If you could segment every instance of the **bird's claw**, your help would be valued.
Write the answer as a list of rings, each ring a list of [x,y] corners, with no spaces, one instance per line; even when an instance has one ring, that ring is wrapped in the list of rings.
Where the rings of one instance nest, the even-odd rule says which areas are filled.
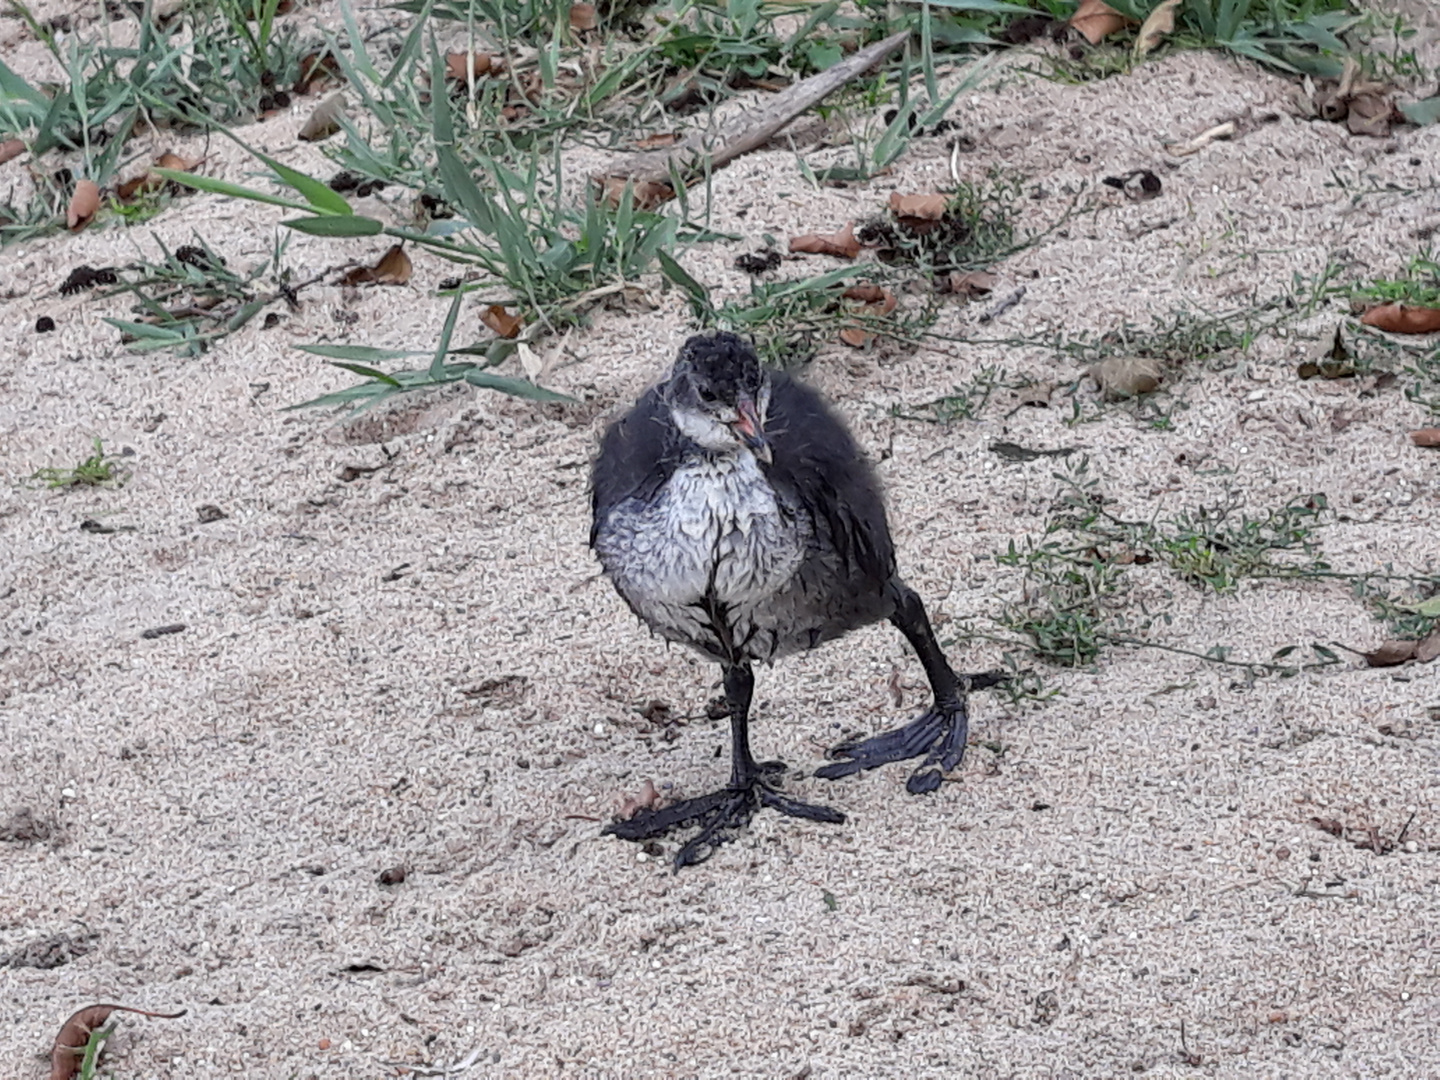
[[[730,787],[658,809],[642,809],[628,819],[613,822],[602,831],[626,840],[643,841],[698,823],[701,830],[677,851],[673,861],[674,870],[703,862],[722,844],[731,840],[746,827],[758,809],[768,807],[788,816],[843,825],[845,815],[829,807],[808,803],[786,796],[761,778],[762,773],[758,773],[746,786]],[[784,765],[776,762],[760,766],[763,772],[776,772],[764,766]]]
[[[907,782],[907,790],[912,794],[926,794],[938,789],[945,773],[957,767],[963,758],[968,732],[968,717],[963,699],[945,706],[936,705],[905,726],[861,741],[848,741],[834,748],[829,756],[838,759],[816,771],[816,777],[833,780],[891,763],[912,759],[924,755],[924,760]]]

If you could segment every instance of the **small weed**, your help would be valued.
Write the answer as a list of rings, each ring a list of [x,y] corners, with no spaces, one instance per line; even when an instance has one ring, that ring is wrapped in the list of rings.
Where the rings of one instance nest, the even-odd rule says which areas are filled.
[[[895,418],[941,424],[968,421],[977,418],[992,398],[997,389],[1022,389],[1029,384],[1026,380],[1008,380],[1003,369],[997,365],[988,365],[980,368],[969,381],[953,388],[950,394],[913,406],[895,405],[890,413]]]
[[[1031,244],[1034,237],[1017,243],[1014,224],[1024,187],[1019,177],[993,173],[987,180],[977,183],[961,182],[951,194],[941,220],[913,222],[890,213],[867,221],[857,229],[857,239],[877,248],[879,259],[892,266],[913,267],[932,280],[949,272],[985,268]]]
[[[45,467],[37,470],[26,479],[36,481],[51,489],[69,490],[78,487],[122,487],[128,478],[128,473],[118,467],[118,458],[105,452],[102,440],[96,436],[92,442],[93,454],[72,468]]]
[[[1374,280],[1351,288],[1350,293],[1352,301],[1359,303],[1400,303],[1417,306],[1440,307],[1440,265],[1435,261],[1431,252],[1427,250],[1411,258],[1404,270],[1394,278]]]
[[[99,1064],[99,1058],[105,1043],[115,1030],[118,1023],[113,1022],[90,1031],[76,1074],[78,1080],[94,1080]]]

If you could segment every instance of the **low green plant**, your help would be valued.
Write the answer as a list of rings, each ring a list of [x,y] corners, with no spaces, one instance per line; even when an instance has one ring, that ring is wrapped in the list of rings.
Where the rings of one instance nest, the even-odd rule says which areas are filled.
[[[128,473],[119,467],[117,457],[106,453],[101,438],[95,437],[92,441],[92,454],[71,468],[42,467],[31,474],[27,479],[38,482],[51,489],[69,490],[79,487],[121,487],[128,479]]]
[[[1391,278],[1379,278],[1355,285],[1350,291],[1351,299],[1358,303],[1400,303],[1417,306],[1440,307],[1440,263],[1436,262],[1432,253],[1428,249],[1412,257],[1401,272]]]

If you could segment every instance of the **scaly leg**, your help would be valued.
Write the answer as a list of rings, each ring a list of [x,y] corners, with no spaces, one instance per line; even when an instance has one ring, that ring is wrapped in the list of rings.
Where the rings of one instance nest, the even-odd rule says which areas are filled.
[[[817,770],[816,777],[834,780],[860,771],[925,755],[923,762],[907,781],[907,790],[914,795],[936,791],[945,773],[960,765],[966,747],[968,720],[965,698],[968,690],[996,685],[1006,678],[994,672],[960,678],[953,672],[937,641],[922,602],[916,593],[898,581],[893,586],[896,602],[890,621],[903,633],[920,658],[932,689],[933,701],[931,708],[904,727],[867,739],[848,741],[830,750],[831,758],[845,758]]]
[[[746,660],[725,667],[724,684],[731,722],[732,746],[732,777],[728,786],[710,794],[688,799],[657,810],[641,810],[627,820],[612,822],[603,832],[638,842],[698,823],[700,831],[679,849],[674,858],[675,870],[702,862],[747,826],[756,811],[765,806],[790,816],[838,824],[844,823],[845,816],[832,808],[807,803],[785,796],[765,778],[785,767],[779,762],[757,763],[751,753],[748,736],[748,714],[753,693],[753,671]]]

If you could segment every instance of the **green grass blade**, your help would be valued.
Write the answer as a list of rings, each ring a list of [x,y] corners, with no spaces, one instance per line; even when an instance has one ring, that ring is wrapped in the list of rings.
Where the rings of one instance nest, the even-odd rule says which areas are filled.
[[[354,345],[302,345],[296,347],[301,351],[329,359],[355,362],[365,364],[375,364],[414,356],[431,355],[427,352],[414,350],[400,350]]]
[[[157,167],[150,171],[174,182],[203,192],[250,200],[279,206],[298,211],[308,212],[313,209],[310,205],[301,203],[237,184],[211,177]]]
[[[362,376],[377,380],[398,389],[402,388],[402,384],[396,379],[380,370],[360,364],[344,362],[334,362],[333,365]]]
[[[494,375],[479,368],[473,368],[465,373],[464,380],[477,387],[496,390],[518,397],[550,402],[575,402],[574,398],[529,382],[527,379]]]
[[[457,292],[453,299],[444,324],[438,344],[428,371],[429,378],[433,381],[439,381],[445,377],[445,362],[456,322],[465,293]]]
[[[297,231],[311,235],[329,237],[357,237],[378,235],[384,231],[384,224],[378,220],[358,215],[334,216],[311,217],[283,220],[281,224]]]
[[[322,182],[277,161],[258,151],[251,149],[251,153],[272,169],[281,180],[301,194],[317,212],[334,215],[353,215],[353,209],[345,198]]]
[[[693,312],[703,325],[708,325],[714,320],[715,310],[707,289],[689,274],[668,252],[659,249],[656,253],[656,258],[665,277],[680,288],[688,295]]]

